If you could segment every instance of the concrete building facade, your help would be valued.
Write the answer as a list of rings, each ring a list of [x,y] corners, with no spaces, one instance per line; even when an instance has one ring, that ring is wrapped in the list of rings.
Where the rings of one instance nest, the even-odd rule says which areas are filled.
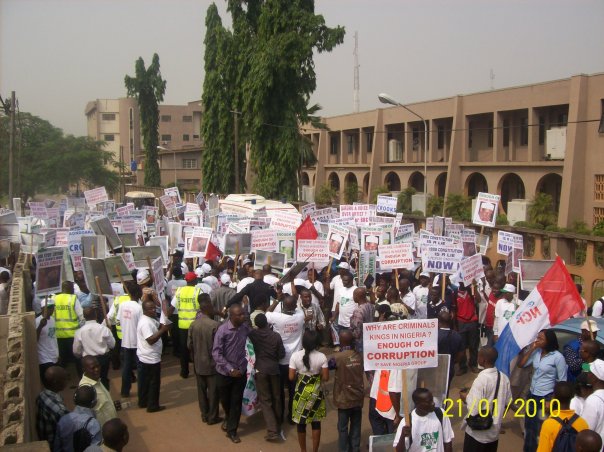
[[[430,195],[445,196],[453,193],[473,196],[482,191],[501,194],[503,210],[507,212],[509,201],[517,199],[531,200],[538,191],[551,194],[558,213],[559,226],[566,227],[579,219],[591,226],[604,220],[604,74],[574,76],[566,79],[410,104],[409,108],[425,119],[428,125],[428,143],[425,143],[424,122],[401,107],[391,107],[323,119],[329,130],[304,129],[303,133],[312,143],[318,162],[316,166],[304,168],[302,174],[303,192],[310,195],[326,182],[337,189],[342,200],[345,187],[356,182],[363,199],[367,199],[376,187],[385,186],[394,193],[413,186],[419,193],[424,191],[424,164],[427,166],[427,188]]]
[[[162,186],[177,182],[179,186],[188,189],[199,189],[201,182],[201,156],[202,144],[200,131],[202,110],[200,101],[194,101],[184,105],[160,105],[159,143],[162,148],[158,153]],[[120,98],[118,99],[98,99],[87,103],[86,110],[88,136],[106,143],[105,149],[113,153],[115,161],[123,161],[128,168],[137,168],[132,173],[134,183],[142,184],[144,179],[145,151],[141,134],[140,115],[136,100],[132,98]]]

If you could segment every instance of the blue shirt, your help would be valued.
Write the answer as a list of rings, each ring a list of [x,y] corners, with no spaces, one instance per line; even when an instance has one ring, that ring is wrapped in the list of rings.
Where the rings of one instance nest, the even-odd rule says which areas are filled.
[[[541,354],[542,350],[538,349],[533,352],[525,367],[531,364],[533,365],[534,371],[530,386],[530,390],[531,394],[539,396],[546,396],[552,393],[556,382],[561,381],[566,381],[567,377],[567,365],[563,356],[559,351],[553,351],[548,353],[542,357]]]
[[[86,407],[76,406],[73,412],[64,415],[57,424],[57,428],[54,443],[53,451],[60,452],[73,452],[73,436],[75,432],[85,426],[88,422],[87,429],[92,437],[91,445],[100,445],[102,440],[101,427],[99,423],[96,419],[93,410]],[[93,419],[88,423],[89,418]]]

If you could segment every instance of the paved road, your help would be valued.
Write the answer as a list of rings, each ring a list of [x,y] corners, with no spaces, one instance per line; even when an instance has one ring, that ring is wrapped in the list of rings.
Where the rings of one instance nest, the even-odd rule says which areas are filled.
[[[291,451],[298,450],[297,436],[295,426],[286,425],[284,429],[287,437],[286,442],[268,443],[263,439],[266,432],[262,415],[258,413],[250,417],[242,416],[239,432],[242,442],[238,445],[231,443],[220,428],[220,424],[209,426],[202,422],[198,405],[195,379],[193,375],[184,381],[179,375],[179,361],[170,354],[165,354],[162,371],[162,383],[160,401],[167,409],[161,412],[150,414],[136,407],[136,383],[133,387],[131,400],[134,406],[118,414],[129,426],[130,442],[126,450],[137,451],[188,451],[192,450],[217,451],[222,447],[226,450],[257,451]],[[321,451],[337,451],[337,410],[328,402],[327,409],[327,417],[322,423]],[[504,425],[505,433],[500,436],[499,451],[518,451],[522,449],[522,440],[519,421],[513,419],[508,413],[508,418]],[[475,374],[469,373],[461,377],[455,377],[452,383],[451,396],[456,399],[460,387],[470,386]],[[452,418],[453,429],[455,433],[454,451],[462,451],[464,433],[460,429],[460,418]],[[371,430],[367,415],[368,399],[366,399],[363,415],[362,432],[362,450],[365,450]],[[119,398],[121,380],[119,371],[110,370],[111,393],[115,400]],[[64,392],[66,403],[71,404],[73,389],[69,389]],[[334,382],[330,381],[327,385],[329,392]],[[311,445],[309,428],[307,444]]]

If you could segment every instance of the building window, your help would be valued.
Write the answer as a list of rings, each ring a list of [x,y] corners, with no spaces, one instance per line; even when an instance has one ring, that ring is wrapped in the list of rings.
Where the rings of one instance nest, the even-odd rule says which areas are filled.
[[[494,147],[493,146],[493,134],[494,136],[493,129],[493,121],[491,120],[489,121],[488,122],[488,129],[487,146],[490,148]]]
[[[600,133],[604,133],[604,99],[602,99],[601,102],[601,117],[598,132]]]
[[[567,124],[568,118],[567,114],[563,113],[559,114],[558,113],[557,122],[557,126],[560,127],[565,127]]]
[[[468,126],[468,148],[472,148],[473,142],[473,122],[471,121],[469,121]]]
[[[182,162],[182,168],[185,169],[197,169],[197,159],[183,159]]]
[[[188,115],[186,115],[182,117],[182,121],[187,123],[191,123],[192,121],[192,116]]]
[[[539,145],[543,145],[545,141],[545,120],[544,116],[539,116],[538,120],[539,122],[539,133],[538,131],[539,137],[538,136],[539,141]]]
[[[129,129],[132,130],[133,130],[133,110],[131,107],[129,110]]]
[[[338,139],[336,135],[330,137],[330,155],[337,155],[338,153]]]
[[[352,135],[347,135],[347,144],[348,154],[353,154],[354,152],[354,136]]]
[[[104,141],[111,142],[115,141],[115,137],[114,134],[105,134],[104,137]]]
[[[367,132],[365,136],[366,136],[366,148],[368,153],[370,153],[372,152],[373,140],[373,132]]]
[[[593,224],[596,225],[602,222],[604,222],[604,208],[600,207],[594,207],[594,211]]]
[[[412,150],[418,150],[419,148],[419,128],[415,127],[413,127],[412,132],[412,141],[413,139],[412,146]]]
[[[508,147],[509,145],[510,131],[509,123],[509,119],[504,119],[503,124],[503,145],[504,147]]]
[[[594,200],[599,201],[604,201],[604,174],[596,174],[594,180]]]
[[[188,134],[183,134],[182,139],[184,141],[190,141],[190,135]]]
[[[193,134],[193,138],[194,140],[198,140],[200,139],[200,135],[198,134]]]
[[[171,115],[161,115],[161,122],[171,122]]]
[[[528,145],[528,119],[527,117],[523,117],[520,121],[521,125],[520,132],[520,146],[524,146]]]
[[[169,134],[162,134],[161,137],[161,141],[171,141],[171,135]]]
[[[104,121],[114,121],[116,118],[116,114],[114,113],[104,113],[101,115],[101,119]]]
[[[129,141],[130,159],[131,161],[134,160],[134,142],[133,137],[130,137]]]
[[[444,149],[445,141],[445,133],[444,126],[440,125],[438,126],[437,127],[437,149],[442,150],[440,149]]]

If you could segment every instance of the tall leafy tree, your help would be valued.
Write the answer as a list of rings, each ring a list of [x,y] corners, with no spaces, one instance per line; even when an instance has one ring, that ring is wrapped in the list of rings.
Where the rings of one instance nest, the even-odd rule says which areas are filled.
[[[125,81],[128,96],[136,98],[140,112],[143,141],[145,149],[144,183],[148,186],[161,186],[161,180],[159,166],[157,161],[159,140],[158,134],[159,124],[159,103],[163,101],[167,82],[161,78],[159,56],[155,53],[147,69],[141,56],[135,63],[135,77],[125,76]]]

